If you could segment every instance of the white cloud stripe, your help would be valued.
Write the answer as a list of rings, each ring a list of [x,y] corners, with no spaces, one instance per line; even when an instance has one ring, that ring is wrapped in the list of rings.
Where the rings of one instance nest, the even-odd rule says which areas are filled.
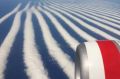
[[[31,3],[29,1],[28,4],[24,7],[25,8],[21,10],[24,11],[28,10],[28,8],[29,8]]]
[[[95,12],[93,8],[88,8],[90,7],[92,6],[90,6],[87,8],[86,6],[79,6],[73,5],[75,6],[70,5],[66,6],[68,5],[63,5],[61,6],[68,7],[73,11],[75,11],[79,12],[83,9],[87,11],[88,12],[94,13],[95,14],[100,13],[98,15],[103,18],[117,23],[120,23],[119,20],[115,20],[118,19],[120,19],[120,18],[117,17],[119,16],[111,15],[114,13],[106,14],[110,12],[108,12],[97,9]],[[55,3],[55,4],[60,5],[60,4]],[[116,19],[112,19],[115,18],[116,18]],[[53,5],[53,4],[52,3],[52,5]],[[102,11],[102,12],[101,13],[101,11]],[[105,13],[104,14],[104,12],[105,12]],[[99,15],[100,14],[102,15]],[[113,18],[110,18],[111,17]]]
[[[111,14],[119,17],[119,13],[118,10],[114,9],[115,8],[111,9],[113,8],[108,9],[108,8],[101,6],[103,7],[97,6],[92,5],[94,6],[92,6],[86,5],[87,8],[91,8],[95,10],[99,10],[100,12],[104,11],[104,12],[109,14],[112,13],[114,14]],[[83,7],[85,7],[84,5]]]
[[[120,29],[120,25],[112,22],[111,23],[109,19],[109,21],[101,18],[100,19],[98,13],[97,15],[93,13],[87,14],[89,13],[83,12],[80,11],[80,13],[81,13],[94,19],[102,22],[113,26],[114,27]],[[120,23],[120,22],[119,21],[119,23]]]
[[[18,4],[16,8],[7,14],[5,15],[1,18],[0,19],[0,24],[3,22],[12,15],[16,13],[17,11],[18,13],[18,11],[21,6],[21,4]],[[23,11],[27,10],[30,6],[30,2],[25,6],[25,8],[21,10]]]
[[[68,24],[70,28],[74,30],[78,35],[85,39],[90,41],[91,40],[95,40],[97,39],[93,37],[87,33],[82,30],[73,23],[68,19],[61,14],[56,11],[53,10],[46,7],[45,8],[47,9],[51,12],[58,16],[59,17],[66,23]]]
[[[14,42],[16,36],[19,30],[20,26],[21,18],[22,14],[25,10],[29,8],[29,6],[26,6],[25,8],[20,11],[16,13],[13,23],[10,30],[7,35],[5,39],[0,47],[0,59],[1,57],[0,64],[0,79],[4,79],[4,72],[6,67],[7,61],[7,59],[9,55],[11,48]]]
[[[116,21],[118,22],[119,19],[120,21],[120,19],[119,15],[117,15],[114,13],[109,12],[100,10],[101,9],[95,9],[91,7],[92,8],[88,7],[83,8],[87,10],[90,11],[91,9],[92,12],[97,13],[98,13],[105,16],[106,17],[107,16],[108,17],[112,17],[111,20]],[[118,20],[112,19],[114,18],[118,19]],[[84,7],[80,7],[82,8]],[[78,8],[79,8],[79,7],[78,6]]]
[[[27,14],[25,22],[24,35],[24,46],[23,50],[24,54],[24,62],[26,66],[26,72],[30,79],[49,79],[48,76],[48,75],[44,67],[43,63],[41,59],[41,57],[38,50],[37,51],[37,47],[35,43],[35,39],[33,27],[32,20],[32,14],[30,10],[26,12],[26,16]]]
[[[13,10],[5,15],[1,18],[0,19],[0,24],[3,22],[12,15],[18,11],[21,5],[22,4],[18,4]]]
[[[112,15],[118,16],[120,12],[119,13],[119,9],[118,11],[117,9],[112,7],[112,9],[110,6],[112,5],[108,5],[109,7],[107,7],[103,5],[103,6],[96,4],[97,5],[93,5],[83,4],[85,5],[80,5],[82,8],[82,6],[85,7],[86,5],[86,8],[90,8],[90,7],[96,10],[101,10],[102,10],[106,12],[115,13]],[[102,12],[103,11],[101,11],[101,12]]]
[[[110,12],[115,13],[112,15],[118,16],[120,12],[119,11],[119,10],[112,7],[111,9],[109,4],[108,6],[110,7],[105,7],[103,4],[101,8],[101,4],[100,6],[99,4],[93,5],[89,3],[88,4],[84,3],[80,3],[79,5],[76,5],[74,2],[73,4],[69,3],[71,4],[61,4],[64,6],[71,6],[75,8],[79,7],[77,8],[81,7],[84,8],[88,8],[92,9],[101,10],[101,13],[103,11],[108,12],[112,13]],[[52,2],[51,4],[60,4],[58,3]]]
[[[76,17],[75,17],[72,15],[68,13],[63,10],[61,10],[57,8],[54,7],[54,9],[55,9],[67,15],[73,19],[80,24],[92,31],[102,36],[107,39],[115,40],[119,40],[115,38],[105,32],[98,29],[84,22]],[[70,12],[72,12],[71,10]],[[57,7],[57,6],[56,5],[56,7]],[[52,6],[52,8],[53,8],[53,7]]]
[[[63,27],[52,14],[47,11],[40,9],[40,7],[37,7],[46,14],[50,19],[55,26],[55,27],[59,33],[60,33],[67,43],[71,46],[74,51],[75,51],[77,46],[79,43],[79,42],[70,35]]]
[[[72,61],[71,62],[70,57],[61,50],[60,47],[58,47],[57,43],[53,37],[52,36],[49,28],[47,27],[49,27],[41,14],[42,13],[39,13],[34,7],[33,11],[35,14],[39,22],[39,25],[42,27],[40,27],[42,31],[44,39],[48,49],[50,55],[55,59],[62,69],[66,74],[69,78],[70,79],[74,79],[74,65]]]
[[[114,33],[118,35],[120,35],[120,31],[117,30],[109,26],[96,21],[91,19],[84,16],[80,15],[79,14],[74,12],[74,14],[78,15],[78,16],[87,20],[90,22],[94,23],[94,24],[98,25],[98,26],[103,28]]]
[[[6,67],[7,61],[7,59],[9,55],[11,48],[14,42],[16,36],[19,30],[20,26],[20,20],[22,12],[18,12],[15,16],[13,23],[9,32],[5,39],[0,47],[0,79],[4,79],[4,72]]]
[[[73,13],[82,18],[83,18],[89,21],[89,22],[91,22],[99,26],[99,27],[101,27],[109,31],[113,32],[114,33],[118,35],[120,35],[120,31],[119,31],[111,27],[110,27],[107,25],[101,23],[94,20],[93,20],[84,16],[80,15],[78,13],[75,13],[75,12],[71,11]],[[70,10],[69,10],[70,11]]]
[[[88,59],[88,63],[86,64],[89,68],[89,79],[105,79],[105,77],[104,66],[102,57],[98,44],[95,42],[88,42],[90,43],[86,42],[85,44],[87,52]]]
[[[79,11],[81,13],[93,18],[102,22],[112,25],[117,28],[120,28],[119,26],[120,23],[117,19],[117,22],[110,19],[108,18],[110,17],[105,18],[107,17],[97,14],[93,13],[95,12],[91,12],[88,10],[86,10],[82,8],[80,8]],[[114,22],[109,22],[112,21]],[[115,22],[117,23],[112,23]],[[119,24],[115,24],[118,23],[119,23]],[[77,10],[77,12],[78,12],[78,11]],[[88,15],[88,13],[89,13],[89,14]],[[90,15],[91,14],[93,15]],[[101,18],[98,18],[99,17]],[[102,18],[104,19],[101,19]]]
[[[103,18],[109,21],[116,22],[117,23],[120,24],[120,21],[119,20],[115,20],[118,19],[118,17],[116,19],[112,19],[115,18],[116,16],[111,16],[111,15],[104,16],[104,14],[101,12],[94,11],[89,9],[85,9],[85,8],[80,8],[77,10],[75,10],[80,12],[81,10],[83,10],[85,11],[93,14],[100,17]],[[113,18],[110,18],[110,17],[113,17]],[[100,13],[98,14],[98,13]],[[102,14],[102,15],[101,15]],[[108,17],[107,16],[108,16]],[[110,16],[110,17],[109,16]]]

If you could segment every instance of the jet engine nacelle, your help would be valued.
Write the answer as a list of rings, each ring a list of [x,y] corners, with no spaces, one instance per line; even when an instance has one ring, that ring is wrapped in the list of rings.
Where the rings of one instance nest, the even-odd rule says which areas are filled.
[[[86,42],[82,44],[80,44],[77,48],[75,64],[75,79],[120,79],[120,42],[118,41],[114,41],[107,40],[103,41],[89,42]]]

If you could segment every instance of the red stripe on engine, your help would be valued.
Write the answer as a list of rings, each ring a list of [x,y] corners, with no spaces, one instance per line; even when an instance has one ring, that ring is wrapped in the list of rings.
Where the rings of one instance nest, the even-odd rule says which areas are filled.
[[[101,51],[102,56],[104,64],[105,74],[105,79],[120,79],[120,53],[115,44],[111,41],[97,41],[99,47]]]

